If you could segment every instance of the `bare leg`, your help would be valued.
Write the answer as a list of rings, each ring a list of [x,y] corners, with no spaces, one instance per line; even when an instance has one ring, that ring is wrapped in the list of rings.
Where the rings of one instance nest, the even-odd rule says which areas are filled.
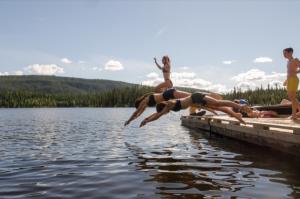
[[[163,92],[164,90],[168,88],[172,88],[173,85],[172,85],[170,81],[166,81],[162,83],[157,86],[156,87],[154,91],[154,92],[159,93]]]
[[[214,109],[225,113],[232,117],[233,117],[240,121],[241,123],[246,124],[246,122],[242,119],[242,115],[239,113],[235,113],[234,110],[233,112],[231,108],[227,107],[214,107]]]
[[[204,99],[207,103],[207,105],[211,105],[217,107],[231,107],[236,109],[247,108],[247,106],[242,106],[231,101],[227,100],[217,100],[209,96],[205,96]],[[248,108],[250,109],[249,106]]]
[[[292,114],[290,118],[293,119],[297,119],[297,114],[296,116],[297,110],[299,107],[299,103],[296,97],[296,92],[292,91],[288,91],[288,95],[289,99],[292,103]]]

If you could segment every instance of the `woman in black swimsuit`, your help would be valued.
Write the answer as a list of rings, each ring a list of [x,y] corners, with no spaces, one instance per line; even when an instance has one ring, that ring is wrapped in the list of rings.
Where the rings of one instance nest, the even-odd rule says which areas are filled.
[[[163,93],[149,93],[142,96],[138,98],[135,102],[136,111],[135,111],[129,119],[129,120],[125,122],[125,126],[129,124],[130,122],[138,117],[145,111],[146,107],[153,107],[158,103],[172,99],[177,99],[186,97],[191,95],[191,93],[186,92],[177,90],[173,88],[165,90]]]
[[[246,105],[243,105],[237,104],[231,101],[225,100],[217,100],[211,97],[204,93],[198,92],[192,94],[192,95],[181,99],[171,100],[157,104],[156,107],[157,112],[144,119],[140,125],[140,127],[141,127],[152,121],[159,119],[162,115],[166,114],[171,111],[179,111],[183,109],[186,109],[191,106],[197,107],[207,107],[215,110],[224,112],[234,117],[242,123],[246,124],[245,123],[243,119],[241,114],[233,112],[229,107],[239,109],[247,112],[250,111],[250,107]]]
[[[164,82],[160,84],[155,88],[154,92],[159,93],[163,92],[165,89],[172,88],[173,86],[173,84],[170,78],[171,68],[170,64],[170,60],[168,56],[163,56],[162,61],[162,62],[164,66],[162,67],[158,64],[156,58],[154,58],[155,63],[158,68],[163,71]]]

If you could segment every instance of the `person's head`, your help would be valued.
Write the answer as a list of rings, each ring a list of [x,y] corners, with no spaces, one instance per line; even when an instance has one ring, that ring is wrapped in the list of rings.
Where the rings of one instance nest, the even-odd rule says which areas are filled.
[[[249,105],[249,103],[247,99],[236,99],[233,101],[237,104],[245,105]]]
[[[283,54],[285,58],[289,59],[292,58],[293,54],[293,48],[289,47],[291,48],[286,48],[283,50]]]
[[[148,93],[144,94],[144,95],[140,97],[135,100],[135,108],[137,109],[142,101],[147,97],[152,94],[154,93]]]
[[[249,103],[247,99],[240,99],[239,102],[239,104],[245,105],[249,105]]]
[[[167,103],[165,102],[160,102],[162,103],[158,103],[156,106],[156,110],[158,114],[159,113],[167,106]]]
[[[164,65],[169,64],[170,64],[170,60],[168,56],[167,55],[163,56],[162,61],[162,62]]]

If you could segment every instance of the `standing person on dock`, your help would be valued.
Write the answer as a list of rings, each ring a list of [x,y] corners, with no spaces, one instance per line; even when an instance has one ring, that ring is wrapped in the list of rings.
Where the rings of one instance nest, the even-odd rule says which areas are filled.
[[[163,92],[165,89],[172,88],[173,86],[173,84],[170,78],[171,71],[170,60],[168,56],[166,55],[165,57],[164,55],[162,59],[163,67],[159,65],[155,57],[154,59],[155,63],[158,68],[163,71],[164,82],[160,84],[155,88],[154,92],[159,93]]]
[[[300,71],[300,63],[299,59],[293,57],[293,48],[287,48],[283,50],[283,54],[286,59],[288,59],[287,66],[287,79],[284,83],[284,86],[286,86],[289,99],[292,103],[292,115],[289,117],[292,119],[297,119],[297,108],[299,111],[299,102],[297,98],[297,93],[299,81],[297,75]]]

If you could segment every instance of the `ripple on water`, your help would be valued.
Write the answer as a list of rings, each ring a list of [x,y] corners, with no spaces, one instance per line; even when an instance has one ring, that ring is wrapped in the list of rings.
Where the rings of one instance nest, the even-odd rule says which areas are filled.
[[[208,137],[203,133],[192,131],[180,126],[179,115],[173,114],[142,128],[138,128],[139,120],[124,128],[123,123],[134,109],[104,109],[96,108],[80,109],[1,109],[0,129],[0,198],[137,198],[266,198],[300,198],[300,176],[298,167],[299,161],[269,151],[261,148],[218,137]],[[145,114],[151,114],[151,109]]]

